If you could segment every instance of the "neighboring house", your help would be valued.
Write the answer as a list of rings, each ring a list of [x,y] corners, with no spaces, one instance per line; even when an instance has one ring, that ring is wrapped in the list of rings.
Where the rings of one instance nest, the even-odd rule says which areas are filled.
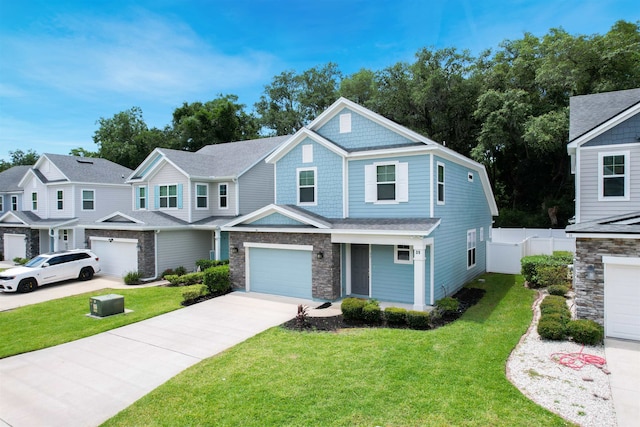
[[[274,202],[274,185],[273,166],[263,161],[286,137],[275,137],[206,146],[195,153],[162,148],[155,149],[128,178],[129,190],[127,207],[111,211],[86,227],[85,233],[93,251],[101,257],[101,267],[106,274],[123,275],[130,271],[137,271],[145,278],[156,278],[166,270],[182,266],[190,270],[195,269],[195,261],[199,259],[228,259],[228,236],[219,227],[238,216],[258,209]]]
[[[485,271],[486,244],[493,217],[498,213],[484,166],[342,97],[307,126],[289,138],[265,159],[275,167],[276,199],[274,203],[232,221],[221,230],[229,231],[231,277],[234,287],[248,291],[332,301],[348,295],[409,304],[420,311],[446,295],[452,295],[467,282]]]
[[[19,210],[22,204],[23,190],[18,184],[30,167],[31,166],[15,166],[0,173],[0,218],[7,212]],[[24,242],[26,235],[18,234],[11,232],[5,233],[3,229],[0,238],[2,242],[0,249],[1,254],[0,259],[12,260],[17,257],[25,258],[25,247]],[[17,238],[22,241],[17,243]]]
[[[574,288],[576,293],[575,304],[578,317],[592,319],[605,326],[605,336],[640,340],[640,89],[620,91],[572,97],[570,101],[570,140],[567,149],[571,157],[572,171],[576,175],[575,224],[566,228],[569,235],[576,238],[576,244]]]
[[[104,159],[79,157],[53,154],[43,154],[33,166],[25,169],[18,183],[17,188],[10,196],[10,206],[0,218],[0,236],[6,253],[19,253],[23,257],[30,258],[40,253],[66,249],[85,248],[87,244],[83,231],[82,224],[92,222],[118,207],[126,207],[130,205],[130,190],[125,181],[132,170]],[[15,209],[14,194],[19,206]]]

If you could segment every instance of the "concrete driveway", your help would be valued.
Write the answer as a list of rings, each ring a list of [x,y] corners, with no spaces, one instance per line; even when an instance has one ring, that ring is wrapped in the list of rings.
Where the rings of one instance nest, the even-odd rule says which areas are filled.
[[[127,288],[150,286],[156,286],[162,282],[152,282],[148,284],[132,286],[124,284],[123,279],[110,276],[97,275],[89,281],[71,280],[43,286],[30,293],[19,293],[15,292],[9,293],[0,292],[0,312],[13,309],[19,307],[38,303],[46,301],[108,288],[123,289]]]
[[[262,298],[255,295],[235,292],[224,296],[210,300],[150,319],[83,339],[50,348],[11,357],[0,360],[0,424],[14,427],[29,426],[97,426],[185,369],[241,342],[265,330],[295,317],[298,303],[304,303],[312,307],[314,302],[282,298]]]
[[[634,427],[639,425],[640,415],[640,342],[607,338],[605,341],[605,352],[608,368],[611,372],[610,380],[610,384],[616,415],[618,427]]]

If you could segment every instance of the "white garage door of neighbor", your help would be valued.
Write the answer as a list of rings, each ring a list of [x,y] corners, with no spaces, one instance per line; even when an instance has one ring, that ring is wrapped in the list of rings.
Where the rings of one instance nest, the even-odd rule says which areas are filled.
[[[26,257],[26,240],[25,242],[26,235],[22,234],[9,234],[7,233],[3,235],[4,247],[4,260],[10,261],[17,257],[24,258]]]
[[[311,250],[296,250],[249,247],[249,291],[309,299],[312,297],[311,274]]]
[[[102,274],[123,277],[129,272],[138,272],[138,260],[137,247],[138,241],[135,239],[102,239],[90,238],[91,244],[91,249],[99,258]]]
[[[640,258],[603,257],[605,265],[604,271],[605,325],[605,334],[609,337],[636,340],[640,341]]]

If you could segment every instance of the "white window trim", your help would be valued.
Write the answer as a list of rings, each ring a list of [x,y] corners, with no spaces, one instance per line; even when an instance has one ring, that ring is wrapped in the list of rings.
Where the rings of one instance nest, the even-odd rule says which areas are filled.
[[[436,201],[437,205],[445,205],[446,201],[446,168],[444,162],[436,161]],[[439,181],[439,176],[438,171],[440,166],[442,166],[443,174],[442,178],[443,178],[442,182]],[[440,184],[442,184],[442,200],[439,200],[439,192]]]
[[[473,172],[469,171],[468,174],[468,182],[474,182],[474,176]]]
[[[68,242],[69,230],[67,229],[62,229],[61,232],[61,240],[66,242],[67,240]]]
[[[4,199],[2,195],[0,195],[0,212],[3,212],[4,210]]]
[[[630,151],[613,151],[611,152],[598,152],[598,201],[630,201]],[[603,158],[610,156],[624,156],[625,167],[624,182],[624,196],[603,196],[604,187]]]
[[[64,210],[64,190],[56,190],[56,210],[60,211]],[[61,196],[61,197],[58,196],[62,195]]]
[[[136,205],[138,210],[147,210],[149,207],[149,195],[148,186],[144,185],[143,185],[136,187],[136,197],[137,201]],[[140,192],[141,188],[145,190],[145,196],[143,197],[140,196]],[[141,207],[141,203],[140,202],[143,198],[145,201],[145,207]]]
[[[96,191],[93,189],[81,189],[80,193],[81,195],[81,211],[95,211],[96,205]],[[93,208],[91,209],[85,209],[84,206],[84,201],[85,201],[84,197],[84,193],[85,191],[90,192],[92,192],[93,196],[92,200],[93,202]]]
[[[399,264],[412,264],[413,262],[413,247],[409,245],[395,245],[394,248],[394,263]],[[409,253],[409,260],[399,259],[398,254],[399,250],[406,251],[410,252]],[[399,247],[402,246],[402,248]]]
[[[14,195],[11,196],[10,205],[10,210],[13,211],[18,211],[18,196]]]
[[[34,191],[34,192],[31,193],[31,210],[34,211],[38,211],[38,193]],[[35,199],[34,197],[35,195]]]
[[[198,210],[207,210],[209,207],[209,187],[207,183],[195,183],[194,192],[195,190],[195,209]],[[205,207],[199,207],[198,204],[198,199],[202,197],[206,198],[205,199]],[[200,196],[198,193],[198,188],[200,187],[204,187],[206,191],[206,192],[205,196]]]
[[[306,168],[297,168],[295,177],[296,181],[296,197],[297,205],[302,206],[317,206],[317,196],[318,180],[317,167],[308,167]],[[301,202],[300,199],[300,179],[299,181],[300,173],[304,171],[313,171],[314,175],[314,183],[313,187],[314,191],[314,202]]]
[[[380,205],[397,204],[409,201],[409,181],[408,162],[389,161],[383,162],[375,162],[372,164],[365,165],[365,203],[371,203]],[[392,165],[396,166],[395,179],[395,200],[377,200],[377,167]]]
[[[226,210],[229,209],[229,183],[225,182],[223,183],[218,183],[217,189],[218,201],[218,209],[222,210]],[[220,193],[220,190],[222,186],[226,186],[226,195],[222,196]],[[222,208],[221,203],[222,197],[226,197],[226,206]]]
[[[178,210],[180,205],[179,196],[178,183],[172,184],[161,184],[157,186],[158,190],[158,210]],[[169,196],[169,187],[174,186],[176,187],[176,196]],[[176,197],[176,207],[170,207],[169,201],[171,197]],[[167,198],[167,207],[161,207],[161,201],[163,197]],[[167,187],[167,196],[162,196],[161,195],[161,187]]]
[[[467,270],[474,268],[477,264],[477,238],[476,229],[467,230],[467,242],[465,255],[465,261],[467,265]],[[469,252],[472,248],[474,251],[474,263],[470,265],[469,262]],[[473,245],[471,248],[469,245],[472,241]],[[473,236],[473,240],[470,239],[471,236]]]

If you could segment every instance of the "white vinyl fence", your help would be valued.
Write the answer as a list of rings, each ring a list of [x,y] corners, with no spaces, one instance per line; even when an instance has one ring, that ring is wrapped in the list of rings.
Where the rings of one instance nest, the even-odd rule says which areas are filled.
[[[519,274],[521,270],[521,257],[533,255],[551,254],[555,251],[570,251],[575,253],[575,239],[567,237],[564,230],[552,229],[496,228],[491,230],[491,240],[487,242],[487,271],[491,272],[511,274]]]

